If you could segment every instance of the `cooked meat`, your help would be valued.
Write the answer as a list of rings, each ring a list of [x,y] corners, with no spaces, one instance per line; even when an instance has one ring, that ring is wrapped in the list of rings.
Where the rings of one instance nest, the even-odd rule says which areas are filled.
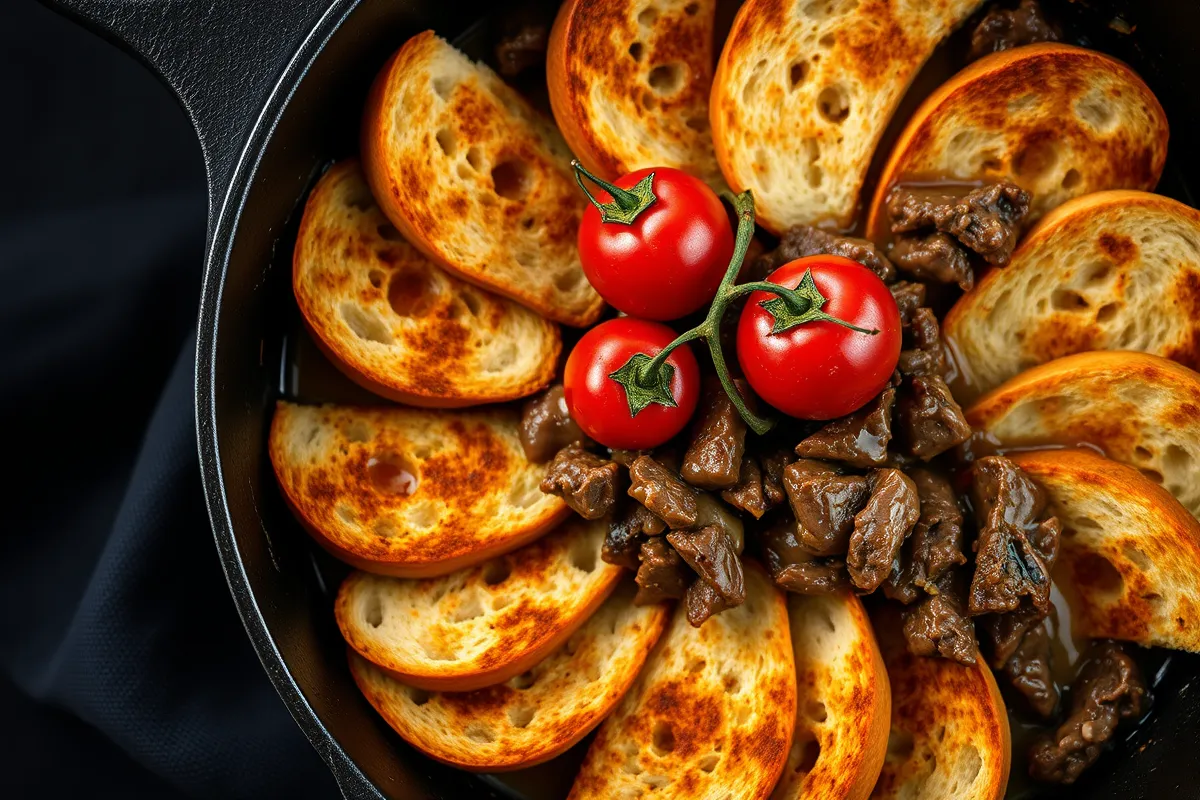
[[[874,591],[889,575],[905,538],[909,535],[920,515],[917,489],[912,480],[898,469],[884,468],[870,473],[871,494],[864,508],[856,515],[846,560],[851,580],[857,588],[865,592]]]
[[[916,466],[906,472],[916,485],[920,504],[920,515],[911,535],[902,548],[900,560],[883,586],[886,596],[908,604],[918,599],[953,567],[968,562],[963,550],[963,516],[951,483],[944,475]]]
[[[1023,605],[1015,611],[1001,614],[989,614],[979,618],[979,628],[982,632],[982,639],[989,643],[991,656],[990,662],[994,669],[1001,669],[1004,665],[1016,652],[1027,632],[1037,626],[1047,617],[1046,613],[1030,605]]]
[[[631,466],[638,457],[651,454],[651,450],[640,450],[610,449],[610,458],[617,463],[627,468]]]
[[[935,231],[927,234],[904,234],[897,237],[890,252],[891,257],[898,270],[918,280],[946,284],[956,283],[964,291],[969,291],[974,286],[974,275],[967,254],[954,238],[947,234]]]
[[[601,552],[601,557],[606,562],[636,570],[640,567],[639,554],[645,535],[661,534],[666,526],[644,507],[638,503],[626,501],[627,506],[622,515],[611,522]]]
[[[1050,636],[1044,620],[1027,631],[1016,649],[1001,667],[1001,671],[1017,692],[1023,696],[1033,710],[1047,720],[1053,716],[1059,702],[1059,690],[1053,679],[1050,662]]]
[[[972,33],[968,60],[973,61],[992,53],[1034,43],[1060,41],[1062,37],[1061,29],[1047,19],[1037,0],[1022,0],[1014,10],[994,6],[980,22]]]
[[[759,519],[769,508],[764,492],[762,471],[756,458],[746,455],[743,459],[738,481],[734,486],[722,492],[721,496],[726,503]]]
[[[592,520],[599,519],[612,511],[617,495],[617,485],[620,475],[618,465],[572,445],[559,451],[548,466],[546,475],[540,485],[541,491],[563,497],[567,505],[586,519]]]
[[[1007,264],[1018,238],[1021,222],[1029,211],[1030,195],[1015,184],[1000,182],[973,189],[954,185],[918,186],[900,184],[893,188],[886,201],[893,234],[932,229],[949,235],[993,265],[1003,266]]]
[[[977,649],[973,622],[966,614],[962,602],[960,589],[954,575],[950,574],[943,577],[936,587],[938,593],[925,595],[921,601],[903,612],[903,630],[909,651],[918,656],[939,656],[965,664],[975,664]]]
[[[835,593],[851,586],[845,563],[839,559],[815,559],[809,562],[795,563],[782,568],[773,575],[774,582],[786,591],[804,595],[821,595]]]
[[[926,461],[966,441],[971,436],[971,429],[962,411],[942,377],[933,375],[913,377],[907,390],[903,392],[897,405],[896,426],[898,437],[904,444],[909,453]]]
[[[896,395],[895,389],[889,387],[871,402],[852,414],[832,421],[796,446],[795,451],[800,457],[825,459],[842,462],[851,466],[863,468],[883,465],[886,461],[888,444],[892,437],[892,411]]]
[[[800,544],[813,555],[822,556],[846,554],[856,514],[865,506],[869,493],[867,480],[860,476],[842,475],[824,464],[806,459],[802,459],[786,467],[784,478],[785,486],[796,522],[797,538]]]
[[[635,579],[639,588],[635,598],[635,604],[640,605],[652,604],[668,599],[676,599],[684,597],[689,581],[694,577],[678,554],[663,537],[652,537],[642,542],[639,556],[640,564]]]
[[[629,468],[631,482],[627,493],[646,507],[673,529],[684,529],[694,527],[697,522],[697,502],[695,490],[688,486],[674,473],[649,456],[639,456]]]
[[[704,489],[727,489],[737,484],[745,451],[746,426],[717,377],[713,375],[706,380],[700,407],[692,432],[692,439],[685,453],[681,470],[683,479],[694,486]]]
[[[564,397],[562,384],[555,384],[541,394],[524,403],[518,435],[526,458],[532,463],[543,463],[548,461],[563,448],[573,444],[583,446],[587,444],[587,437],[571,418]]]
[[[509,78],[514,77],[527,69],[545,64],[549,31],[545,24],[527,24],[522,26],[513,34],[502,38],[495,47],[495,52],[500,74]]]
[[[1050,572],[1057,554],[1061,526],[1056,518],[1045,513],[1047,502],[1043,491],[1010,460],[1002,456],[990,456],[978,460],[973,464],[972,501],[979,529],[975,557],[976,569],[970,588],[968,608],[971,614],[1012,612],[1026,602],[1045,615],[1050,609]]]
[[[902,325],[905,329],[910,325],[917,309],[925,305],[927,290],[924,284],[906,281],[899,281],[890,285],[889,288],[899,308]]]
[[[905,349],[901,351],[897,367],[905,376],[943,376],[946,371],[945,355],[938,320],[930,308],[919,308],[913,314],[904,336]]]
[[[734,545],[722,529],[714,526],[707,526],[695,531],[676,531],[667,535],[667,539],[684,561],[704,580],[711,584],[718,592],[728,607],[739,605],[745,600],[744,576],[741,561]]]
[[[763,493],[769,509],[785,502],[787,498],[783,482],[783,476],[786,466],[793,460],[790,451],[786,449],[778,449],[761,456],[759,460],[762,469]]]
[[[844,236],[811,226],[799,225],[786,231],[781,238],[778,247],[762,256],[753,263],[750,274],[755,279],[762,279],[781,266],[802,257],[821,254],[838,255],[857,261],[873,271],[881,279],[889,282],[895,278],[895,269],[889,260],[868,240]]]
[[[700,627],[708,618],[729,608],[733,607],[717,588],[703,578],[696,578],[686,592],[685,604],[688,622],[694,627]]]
[[[710,526],[718,527],[730,539],[736,552],[740,554],[744,547],[744,525],[741,519],[737,514],[714,495],[707,493],[699,493],[697,497],[697,520],[693,528],[697,529]]]
[[[1094,645],[1071,687],[1069,716],[1052,735],[1047,734],[1036,741],[1030,751],[1030,775],[1036,780],[1054,783],[1071,784],[1099,758],[1105,746],[1113,737],[1121,720],[1140,719],[1149,703],[1148,692],[1140,670],[1120,643],[1105,641]]]

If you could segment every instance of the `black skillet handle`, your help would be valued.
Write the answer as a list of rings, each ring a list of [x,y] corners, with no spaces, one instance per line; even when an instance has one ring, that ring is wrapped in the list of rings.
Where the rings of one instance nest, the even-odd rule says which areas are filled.
[[[333,0],[41,0],[46,4],[132,53],[162,79],[177,96],[196,130],[205,159],[209,192],[210,227],[226,193],[235,166],[262,105],[301,42],[333,4]]]

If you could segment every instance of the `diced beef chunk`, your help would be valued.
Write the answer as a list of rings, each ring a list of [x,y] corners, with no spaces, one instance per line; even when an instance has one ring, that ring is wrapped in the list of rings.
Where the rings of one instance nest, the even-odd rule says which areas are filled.
[[[800,594],[829,594],[851,586],[844,560],[832,558],[818,558],[800,544],[795,519],[783,517],[776,520],[761,533],[761,540],[764,560],[773,579],[782,589]]]
[[[922,588],[935,583],[953,567],[968,563],[963,550],[963,515],[951,482],[943,475],[925,468],[916,467],[907,471],[916,486],[920,503],[920,516],[912,532],[909,566],[914,584]]]
[[[610,458],[617,463],[627,468],[631,466],[638,457],[651,454],[651,450],[640,450],[610,449]]]
[[[916,487],[912,480],[898,469],[884,468],[870,473],[871,495],[863,509],[856,515],[846,560],[851,580],[857,588],[865,592],[874,591],[889,575],[905,538],[909,535],[919,516],[919,500]]]
[[[1016,611],[1023,602],[1030,604],[1044,615],[1050,610],[1050,571],[1057,554],[1061,527],[1057,519],[1046,512],[1047,501],[1041,489],[1010,460],[1002,456],[990,456],[974,462],[971,492],[979,533],[976,545],[976,570],[970,588],[968,608],[973,615]]]
[[[795,451],[800,457],[825,459],[842,462],[851,466],[863,468],[882,465],[886,462],[888,444],[892,437],[892,411],[896,396],[896,389],[889,387],[867,405],[852,414],[832,421],[796,446]]]
[[[793,460],[789,451],[784,449],[780,449],[767,453],[759,458],[762,470],[763,486],[763,493],[769,509],[786,502],[786,498],[783,477],[786,466]]]
[[[906,234],[897,237],[890,252],[894,264],[900,271],[921,281],[948,284],[955,283],[966,292],[974,286],[974,274],[967,254],[954,238],[947,234],[935,231],[924,235]]]
[[[1030,775],[1036,780],[1054,783],[1071,784],[1099,758],[1105,746],[1113,737],[1121,720],[1140,719],[1149,703],[1147,688],[1139,668],[1120,643],[1106,641],[1094,645],[1070,689],[1070,714],[1052,735],[1046,735],[1035,742],[1030,751]]]
[[[926,461],[966,441],[971,436],[971,429],[961,409],[943,378],[935,375],[913,377],[906,391],[901,395],[896,414],[896,428],[909,453]]]
[[[563,448],[573,444],[583,446],[587,444],[587,437],[571,418],[565,402],[562,384],[555,384],[543,393],[524,403],[519,430],[519,436],[525,456],[532,463],[543,463],[548,461]]]
[[[1061,41],[1062,35],[1061,29],[1047,19],[1037,0],[1022,0],[1015,9],[993,7],[980,22],[972,33],[968,59],[973,61],[989,54],[1033,43]]]
[[[1018,610],[1006,613],[985,615],[979,619],[979,627],[982,632],[982,637],[990,646],[992,668],[1000,669],[1016,652],[1027,632],[1037,626],[1047,617],[1046,613],[1030,605],[1022,605]]]
[[[1001,667],[1001,671],[1016,691],[1022,695],[1034,711],[1047,720],[1053,716],[1059,702],[1059,690],[1053,679],[1050,662],[1050,636],[1044,620],[1027,631],[1018,646]]]
[[[847,552],[856,514],[865,506],[869,493],[867,480],[861,476],[843,475],[819,462],[803,459],[788,466],[785,471],[784,482],[796,522],[797,538],[801,545],[815,556],[827,556],[843,554]]]
[[[696,578],[687,590],[685,600],[687,619],[692,626],[698,628],[710,617],[736,605],[730,603],[716,587],[704,578]]]
[[[905,348],[901,352],[897,366],[900,372],[909,377],[943,376],[946,371],[945,356],[938,321],[932,310],[928,308],[920,308],[915,311],[905,332],[904,340]]]
[[[559,451],[547,468],[547,473],[540,486],[541,491],[561,496],[570,507],[586,519],[593,520],[599,519],[612,511],[617,495],[617,486],[620,475],[618,465],[574,446],[569,446]]]
[[[756,519],[760,519],[769,508],[764,492],[763,475],[757,459],[746,455],[743,459],[738,481],[734,486],[722,492],[721,496],[724,501],[735,508],[750,514]]]
[[[694,527],[697,522],[697,505],[696,492],[671,471],[649,456],[639,456],[629,468],[631,482],[627,493],[646,507],[673,529],[684,529]]]
[[[676,531],[667,535],[667,539],[681,557],[700,577],[714,587],[729,607],[741,604],[745,599],[744,577],[741,560],[733,544],[723,530],[714,526],[707,526],[695,531]]]
[[[639,556],[641,545],[646,535],[661,534],[665,529],[664,523],[639,504],[627,501],[627,506],[622,514],[611,522],[601,552],[601,557],[606,562],[636,570],[640,566]]]
[[[925,596],[920,602],[903,611],[904,624],[903,629],[909,651],[918,656],[939,656],[965,664],[974,664],[976,660],[977,646],[972,620],[966,615],[957,581],[952,573],[943,577],[936,586],[937,592]]]
[[[887,208],[892,222],[891,231],[898,234],[931,229],[950,235],[990,264],[1006,266],[1019,236],[1020,224],[1029,211],[1030,195],[1015,184],[1000,181],[967,191],[969,187],[896,185],[888,195]]]
[[[838,255],[857,261],[873,271],[882,280],[889,282],[895,278],[895,269],[889,260],[868,240],[844,236],[810,226],[800,225],[787,230],[783,235],[777,248],[756,260],[752,266],[750,276],[756,279],[762,279],[781,266],[802,257],[821,254]]]
[[[899,308],[902,326],[906,328],[910,325],[917,309],[924,306],[926,301],[927,291],[924,284],[906,281],[899,281],[890,285],[889,288]]]
[[[663,537],[651,537],[642,543],[639,556],[640,564],[635,579],[639,588],[635,598],[635,604],[640,605],[652,604],[668,599],[683,598],[689,583],[692,579],[692,574],[678,554]]]
[[[697,497],[697,521],[693,528],[697,529],[709,526],[713,526],[719,529],[729,538],[736,552],[740,554],[744,547],[744,525],[740,517],[715,496],[707,493],[699,493]]]
[[[544,64],[547,50],[549,31],[545,24],[525,24],[511,34],[503,37],[496,45],[495,52],[501,75],[511,78],[530,68]]]
[[[737,484],[744,455],[746,426],[720,382],[714,375],[706,380],[699,413],[693,429],[691,442],[685,453],[681,470],[683,479],[694,486],[704,489],[727,489]]]

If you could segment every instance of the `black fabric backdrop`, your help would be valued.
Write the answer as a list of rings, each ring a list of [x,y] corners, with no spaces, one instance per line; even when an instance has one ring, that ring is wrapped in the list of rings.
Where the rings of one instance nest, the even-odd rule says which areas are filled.
[[[245,798],[337,798],[332,779],[271,688],[242,630],[220,568],[203,503],[196,450],[192,392],[195,329],[206,209],[201,156],[184,116],[163,87],[128,56],[29,0],[0,3],[0,141],[6,190],[0,194],[0,405],[6,455],[1,481],[7,518],[0,550],[0,797]]]

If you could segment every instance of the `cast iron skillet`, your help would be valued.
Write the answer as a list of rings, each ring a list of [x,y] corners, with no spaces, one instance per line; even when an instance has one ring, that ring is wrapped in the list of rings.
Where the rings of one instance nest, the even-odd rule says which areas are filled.
[[[306,399],[290,375],[296,342],[289,273],[298,204],[317,175],[332,159],[354,154],[361,106],[370,80],[387,56],[412,34],[429,27],[452,39],[504,3],[408,0],[43,0],[135,54],[175,92],[194,125],[206,160],[210,207],[199,329],[195,394],[200,456],[210,518],[227,579],[249,636],[281,697],[348,797],[413,799],[520,796],[493,779],[473,777],[432,762],[405,745],[374,714],[349,678],[343,644],[333,622],[329,592],[344,572],[302,536],[280,501],[265,455],[265,434],[274,401],[283,392]],[[1143,75],[1165,106],[1172,126],[1171,164],[1160,190],[1194,205],[1185,184],[1200,184],[1200,163],[1191,147],[1200,104],[1193,82],[1200,65],[1193,32],[1200,26],[1200,6],[1192,0],[1044,0],[1053,11],[1074,23],[1097,47],[1127,60]],[[1175,654],[1159,686],[1154,716],[1070,791],[1049,790],[1045,796],[1077,798],[1200,797],[1200,767],[1195,756],[1200,727],[1200,659]],[[560,796],[570,774],[536,773],[523,778],[536,796]],[[1117,12],[1134,28],[1132,34],[1114,32],[1109,23]]]

